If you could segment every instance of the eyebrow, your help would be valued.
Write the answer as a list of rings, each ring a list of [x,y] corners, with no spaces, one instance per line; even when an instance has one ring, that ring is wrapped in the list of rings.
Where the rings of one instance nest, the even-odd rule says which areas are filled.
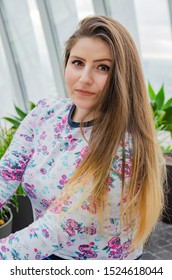
[[[107,61],[111,62],[112,60],[108,58],[100,58],[102,59],[97,59],[93,61],[95,62]],[[85,61],[85,59],[81,57],[73,55],[69,57],[72,58],[79,59]]]

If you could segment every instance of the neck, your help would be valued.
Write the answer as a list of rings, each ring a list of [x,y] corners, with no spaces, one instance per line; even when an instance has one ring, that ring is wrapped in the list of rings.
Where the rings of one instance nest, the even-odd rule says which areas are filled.
[[[80,109],[79,110],[76,106],[75,109],[74,113],[72,117],[72,120],[75,122],[81,122],[81,121],[84,117],[84,122],[86,122],[91,121],[95,118],[93,113],[91,113],[89,114],[88,110]]]

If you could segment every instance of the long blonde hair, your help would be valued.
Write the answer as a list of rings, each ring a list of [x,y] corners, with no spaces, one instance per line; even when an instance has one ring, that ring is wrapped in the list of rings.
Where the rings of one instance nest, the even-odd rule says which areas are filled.
[[[118,22],[108,17],[102,16],[90,16],[81,21],[76,32],[69,39],[66,44],[65,59],[65,67],[69,58],[71,49],[80,38],[85,37],[92,37],[101,39],[108,43],[111,50],[112,58],[112,63],[106,86],[103,94],[100,98],[98,104],[92,109],[97,117],[94,121],[94,123],[89,141],[89,146],[88,153],[75,172],[64,189],[65,193],[70,196],[82,185],[87,184],[93,177],[92,187],[89,194],[92,198],[92,205],[96,206],[98,214],[102,219],[102,213],[105,213],[107,204],[107,179],[112,167],[112,163],[120,143],[123,142],[123,173],[121,178],[122,182],[121,209],[121,221],[128,226],[132,226],[133,221],[137,220],[137,227],[133,242],[133,246],[135,247],[144,243],[156,224],[163,208],[164,202],[163,182],[165,173],[163,157],[157,142],[152,113],[143,76],[140,59],[134,42],[127,30]],[[132,136],[133,142],[133,156],[131,177],[127,189],[127,193],[125,207],[123,203],[123,199],[125,183],[125,141],[124,141],[126,130]]]

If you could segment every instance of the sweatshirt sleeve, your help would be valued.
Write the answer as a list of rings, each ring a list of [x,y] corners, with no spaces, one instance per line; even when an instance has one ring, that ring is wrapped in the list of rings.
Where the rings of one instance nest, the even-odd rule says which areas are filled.
[[[27,115],[16,132],[12,141],[6,152],[0,161],[0,208],[7,203],[7,202],[11,197],[14,193],[19,185],[22,181],[22,178],[28,163],[31,157],[34,152],[33,144],[34,136],[34,129],[37,117],[39,116],[43,106],[41,100],[36,107]]]
[[[62,249],[63,249],[63,245],[65,240],[65,235],[67,239],[67,236],[59,225],[58,221],[58,215],[48,210],[44,213],[44,216],[40,218],[27,227],[15,233],[10,235],[6,238],[0,240],[0,260],[34,260],[43,259],[48,256]]]

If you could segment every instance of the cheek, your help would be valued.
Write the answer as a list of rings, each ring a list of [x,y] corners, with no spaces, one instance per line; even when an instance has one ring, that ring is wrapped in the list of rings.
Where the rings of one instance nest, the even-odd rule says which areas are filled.
[[[102,91],[105,87],[107,81],[107,77],[100,77],[102,78],[98,77],[100,78],[97,80],[97,85],[99,89],[99,91]]]
[[[70,67],[67,67],[65,71],[65,82],[67,87],[70,88],[71,88],[74,83],[76,82],[77,78],[74,72],[74,71],[71,70]]]

